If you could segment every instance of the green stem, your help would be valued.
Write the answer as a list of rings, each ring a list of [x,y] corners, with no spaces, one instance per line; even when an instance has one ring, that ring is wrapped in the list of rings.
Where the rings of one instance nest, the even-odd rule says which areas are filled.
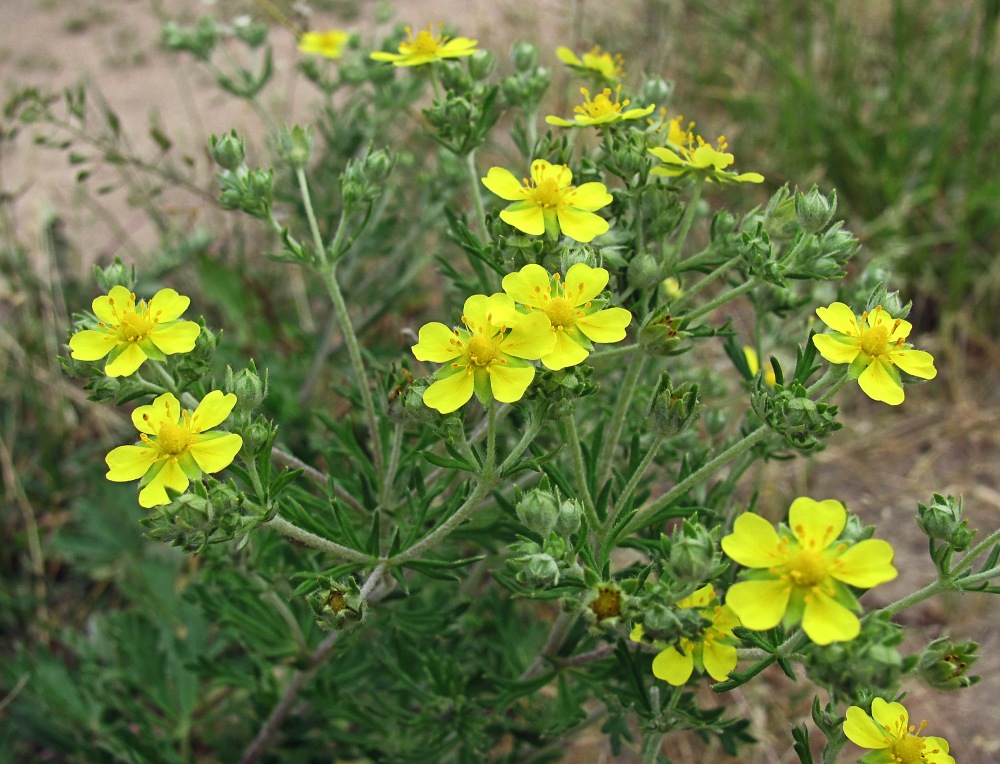
[[[686,239],[691,228],[705,180],[704,178],[697,178],[692,191],[692,195],[686,208],[679,227],[677,241],[675,247],[675,260],[679,261]]]
[[[491,398],[487,407],[488,425],[486,438],[487,442],[486,463],[484,468],[483,479],[491,482],[495,478],[496,456],[496,431],[497,427],[496,400]]]
[[[917,591],[905,596],[899,600],[875,611],[873,611],[864,616],[862,620],[867,620],[876,616],[885,615],[891,616],[939,593],[948,590],[948,587],[939,579]]]
[[[394,427],[389,454],[389,460],[384,475],[382,485],[382,489],[379,501],[381,507],[388,507],[391,502],[393,485],[398,468],[401,452],[404,427],[400,421]]]
[[[820,403],[826,402],[832,398],[850,379],[849,373],[849,369],[845,369],[841,375],[816,401]]]
[[[771,431],[767,426],[761,426],[732,445],[672,488],[651,504],[639,510],[623,531],[623,535],[627,535],[641,528],[649,519],[668,506],[677,498],[703,482],[728,462],[749,450],[768,436]]]
[[[476,167],[475,158],[475,149],[471,149],[466,156],[466,167],[470,184],[470,188],[480,233],[485,242],[487,235],[484,204],[480,187],[480,181]]]
[[[601,525],[596,513],[596,509],[587,482],[587,472],[583,457],[581,443],[576,429],[574,415],[571,413],[563,417],[563,421],[566,428],[573,459],[577,490],[584,505],[590,527],[595,530]]]
[[[1000,527],[992,532],[981,542],[968,551],[968,552],[953,570],[951,571],[952,575],[957,575],[967,568],[971,566],[977,557],[1000,540]]]
[[[616,498],[613,511],[609,512],[608,516],[602,528],[600,537],[602,542],[610,532],[620,514],[621,510],[626,504],[651,464],[664,438],[658,435],[637,467],[620,495]]]
[[[757,287],[757,279],[752,276],[750,280],[719,295],[715,298],[701,306],[695,310],[685,315],[685,318],[692,320],[708,313]]]
[[[260,526],[270,528],[286,536],[319,550],[348,561],[365,562],[374,562],[373,557],[336,543],[312,533],[290,522],[279,515]]]
[[[526,424],[520,440],[504,460],[497,471],[497,475],[502,475],[515,463],[534,440],[542,429],[543,421],[541,417],[535,415],[531,415]]]
[[[706,286],[712,283],[723,276],[733,266],[740,262],[743,256],[737,255],[719,266],[710,273],[687,289],[683,293],[672,306],[675,310],[679,312],[681,306],[687,302],[690,297],[697,293]]]
[[[387,561],[387,566],[394,567],[415,558],[448,536],[469,516],[476,507],[480,498],[493,487],[480,480],[461,506],[449,517],[414,545],[402,551]]]
[[[609,430],[606,434],[602,448],[598,469],[598,487],[604,484],[610,474],[615,452],[618,446],[624,426],[626,416],[639,378],[646,361],[647,356],[643,354],[637,354],[632,358],[628,369],[619,391]]]
[[[604,349],[591,353],[588,359],[588,363],[598,362],[603,360],[628,354],[641,348],[639,344],[631,344],[622,346]]]

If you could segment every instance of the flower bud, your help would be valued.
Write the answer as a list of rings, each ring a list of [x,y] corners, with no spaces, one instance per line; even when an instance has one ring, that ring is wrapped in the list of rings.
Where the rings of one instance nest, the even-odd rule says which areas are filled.
[[[233,171],[245,161],[245,140],[238,135],[234,129],[220,137],[211,134],[209,141],[210,152],[214,161],[225,170]]]
[[[892,318],[904,319],[909,315],[913,302],[903,304],[898,291],[889,292],[883,283],[879,283],[872,291],[866,304],[866,311],[873,312],[878,307],[882,307]]]
[[[657,77],[650,77],[643,82],[635,99],[635,104],[658,104],[662,105],[667,103],[671,98],[674,88],[674,83]]]
[[[970,676],[966,673],[973,663],[978,660],[978,643],[970,641],[954,643],[946,636],[933,640],[919,656],[915,670],[916,674],[933,689],[942,690],[955,690],[970,686],[980,681],[980,676]]]
[[[474,80],[481,81],[488,78],[495,68],[496,62],[495,57],[491,52],[484,50],[479,50],[467,58],[469,70],[470,74]]]
[[[314,144],[314,136],[312,128],[308,126],[305,128],[297,125],[290,128],[283,126],[278,135],[278,155],[296,169],[301,169],[308,163]]]
[[[126,287],[130,292],[134,291],[136,280],[135,264],[130,267],[124,265],[120,258],[116,257],[114,261],[106,267],[94,266],[94,277],[102,291],[109,292],[113,287],[118,285]]]
[[[559,266],[561,273],[565,273],[574,265],[580,263],[587,265],[593,268],[598,266],[597,257],[593,249],[589,245],[583,244],[564,247],[559,251]]]
[[[232,367],[227,366],[223,388],[223,392],[236,394],[237,399],[236,412],[248,414],[257,409],[262,403],[267,394],[268,386],[268,375],[265,369],[263,380],[257,370],[252,358],[246,368],[234,373]]]
[[[638,335],[638,340],[644,351],[652,355],[665,356],[676,353],[683,339],[690,337],[690,333],[682,330],[683,323],[682,319],[674,317],[670,314],[669,306],[663,306],[647,315],[640,327]]]
[[[977,532],[968,528],[968,521],[963,518],[963,502],[961,497],[943,496],[935,493],[932,501],[928,506],[918,502],[918,513],[917,524],[929,538],[943,541],[957,551],[965,551]]]
[[[796,190],[794,196],[794,208],[797,221],[807,235],[822,232],[831,221],[837,209],[837,195],[835,190],[827,197],[818,191],[818,187],[814,185],[806,195]]]
[[[703,525],[684,520],[682,524],[675,529],[671,538],[661,537],[661,543],[665,548],[669,570],[678,582],[693,584],[700,584],[717,576],[725,569],[726,565],[721,562],[718,540],[718,527],[712,532]]]
[[[253,49],[258,48],[267,41],[268,33],[269,29],[267,25],[255,22],[248,16],[244,15],[239,17],[233,21],[233,27],[234,35]]]
[[[338,631],[348,629],[364,619],[366,603],[360,596],[360,590],[352,577],[345,586],[326,579],[326,587],[307,596],[307,601],[315,614],[317,626],[327,631]]]
[[[521,523],[531,531],[546,539],[555,528],[560,515],[560,504],[556,496],[548,490],[537,488],[525,493],[515,507],[515,511]]]
[[[510,562],[519,567],[514,578],[520,583],[533,587],[542,588],[557,585],[559,580],[559,567],[557,561],[549,554],[542,552],[514,559]]]
[[[561,538],[568,538],[574,534],[580,529],[582,520],[583,512],[582,505],[575,499],[563,499],[559,504],[558,512],[554,528],[554,530]]]
[[[655,285],[660,281],[661,271],[661,264],[655,257],[647,252],[643,252],[633,258],[628,267],[627,276],[629,285],[637,289],[646,289]]]
[[[672,437],[684,431],[698,419],[703,408],[699,402],[699,385],[695,383],[685,383],[675,390],[668,373],[663,372],[652,398],[648,414],[654,432],[661,437]]]
[[[519,72],[525,73],[538,65],[540,58],[540,53],[538,48],[531,43],[522,41],[514,44],[511,54],[515,70]]]

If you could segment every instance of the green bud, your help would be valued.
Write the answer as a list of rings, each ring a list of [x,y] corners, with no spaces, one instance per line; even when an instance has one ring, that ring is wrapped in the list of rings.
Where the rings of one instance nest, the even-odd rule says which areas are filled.
[[[225,170],[236,170],[245,160],[245,140],[237,134],[234,129],[229,132],[219,137],[211,135],[209,141],[210,152],[215,162]]]
[[[806,234],[816,234],[825,229],[835,215],[837,207],[837,195],[835,189],[828,197],[819,192],[815,184],[806,195],[796,190],[794,194],[794,208],[797,221]]]
[[[208,61],[217,42],[218,32],[215,22],[211,17],[201,17],[196,28],[182,27],[173,22],[168,22],[163,28],[161,38],[165,47],[171,50],[191,52],[200,61]]]
[[[559,264],[560,272],[564,274],[574,265],[580,263],[585,264],[591,267],[597,267],[598,263],[596,254],[590,245],[582,244],[567,246],[562,248],[559,253]]]
[[[284,125],[280,130],[278,136],[278,156],[286,161],[295,169],[301,169],[308,163],[314,144],[314,136],[312,128],[308,126],[306,128],[296,125],[290,129]]]
[[[123,378],[118,377],[112,378],[103,373],[101,368],[99,375],[95,375],[89,383],[90,399],[99,402],[114,400],[119,395],[125,382]],[[88,371],[96,371],[90,363],[73,361],[86,368],[80,373],[73,373],[72,376],[85,377]]]
[[[543,588],[557,585],[560,577],[558,562],[550,555],[542,552],[512,559],[511,563],[519,568],[514,576],[518,582],[532,587]]]
[[[655,104],[664,105],[669,101],[672,95],[674,88],[674,83],[657,77],[650,77],[643,82],[635,100],[636,104],[643,105]]]
[[[559,504],[558,512],[554,528],[554,530],[561,538],[568,538],[574,534],[580,529],[582,520],[583,512],[582,505],[575,499],[563,499]]]
[[[799,227],[795,216],[794,201],[787,186],[783,186],[776,191],[769,200],[763,212],[765,230],[773,237],[784,237],[792,234]],[[748,216],[744,226],[748,223],[756,227],[756,216]]]
[[[220,203],[226,209],[239,209],[254,217],[265,220],[269,219],[273,201],[273,170],[249,170],[244,166],[240,166],[234,171],[224,170],[218,173],[216,177],[220,185]]]
[[[629,285],[640,290],[647,289],[657,285],[661,279],[661,264],[653,255],[643,252],[634,257],[628,266],[627,277]]]
[[[946,636],[934,640],[920,653],[914,672],[927,684],[935,690],[953,690],[965,688],[979,682],[981,677],[968,675],[967,671],[978,659],[978,643],[971,641],[956,643]]]
[[[243,453],[255,454],[265,449],[269,450],[277,433],[277,427],[262,415],[249,422],[246,413],[242,418],[244,423],[237,429],[243,440]]]
[[[515,510],[518,518],[524,526],[544,539],[555,529],[560,513],[560,503],[557,497],[550,491],[541,488],[537,488],[526,493],[516,505]]]
[[[254,361],[251,359],[247,367],[234,373],[232,367],[228,366],[224,377],[223,392],[232,393],[237,396],[236,412],[247,414],[251,413],[261,405],[268,392],[268,374],[266,370],[262,379],[256,368]]]
[[[967,520],[963,519],[963,502],[961,497],[945,496],[935,493],[932,501],[928,506],[918,502],[918,513],[917,524],[929,538],[942,541],[950,546],[956,551],[964,551],[972,541],[977,532],[969,529]]]
[[[785,277],[801,279],[838,280],[847,274],[843,267],[860,250],[860,242],[848,231],[844,230],[842,221],[835,224],[823,233],[817,235],[801,234],[809,237],[803,246],[799,247],[795,256],[790,260],[782,263]]]
[[[441,415],[426,405],[423,401],[423,395],[429,386],[424,383],[415,383],[407,388],[401,395],[402,408],[406,416],[417,424],[428,424],[439,420]]]
[[[646,316],[639,329],[638,340],[644,351],[652,355],[661,356],[667,356],[680,352],[681,341],[691,336],[690,332],[683,331],[684,321],[671,315],[668,306],[662,306]]]
[[[94,266],[94,276],[98,285],[104,292],[108,292],[115,286],[125,286],[130,292],[135,290],[136,279],[135,264],[130,267],[124,265],[120,258],[116,257],[114,261],[106,267]]]
[[[695,383],[685,383],[676,389],[673,388],[669,374],[664,371],[653,394],[648,412],[652,428],[657,435],[667,438],[675,436],[690,427],[698,418],[703,408],[699,402],[699,385]]]
[[[233,25],[234,34],[237,38],[245,43],[252,49],[260,48],[267,40],[269,29],[267,25],[255,22],[248,16],[242,16],[234,20]]]
[[[495,56],[487,50],[480,50],[467,58],[469,71],[470,74],[474,80],[481,81],[488,78],[495,68],[496,64]]]
[[[511,52],[511,56],[515,70],[522,73],[526,73],[538,65],[540,58],[540,52],[538,47],[528,42],[521,41],[514,44]]]
[[[752,232],[744,230],[742,237],[741,253],[744,268],[751,274],[767,283],[779,285],[783,284],[783,269],[776,259],[770,238],[764,229],[763,224],[759,223],[757,229]]]
[[[872,538],[875,531],[875,525],[864,525],[858,516],[853,514],[849,514],[844,530],[841,533],[839,539],[851,546],[865,540]]]
[[[387,148],[373,151],[370,147],[365,156],[359,159],[353,159],[348,162],[340,178],[340,190],[346,207],[352,208],[360,204],[370,204],[379,198],[383,192],[385,182],[391,172],[394,162]]]
[[[729,240],[735,236],[740,226],[740,220],[736,215],[726,210],[719,210],[713,217],[710,227],[710,238],[713,243],[722,243]],[[747,230],[756,230],[756,226],[747,225]]]
[[[345,585],[324,578],[325,587],[307,596],[307,601],[316,617],[316,622],[319,627],[327,631],[339,631],[348,629],[363,621],[366,615],[366,602],[360,598],[360,589],[352,577]]]
[[[903,304],[898,291],[889,292],[883,283],[879,283],[872,291],[866,303],[866,311],[871,312],[881,306],[892,318],[906,319],[912,307],[912,301]]]
[[[853,640],[822,646],[810,645],[805,648],[807,654],[806,671],[810,679],[826,689],[832,697],[849,698],[858,698],[870,688],[897,688],[905,668],[904,661],[897,648],[904,638],[901,627],[882,618],[870,618],[862,621],[860,635]]]
[[[804,387],[796,382],[786,388],[779,384],[771,391],[761,373],[754,378],[751,394],[751,404],[756,414],[772,429],[783,436],[787,445],[806,453],[823,447],[822,441],[832,433],[842,428],[842,424],[836,421],[837,407],[829,404],[813,402],[808,396]]]
[[[232,484],[224,484],[209,477],[192,483],[192,490],[176,497],[167,505],[156,507],[142,522],[149,537],[181,548],[186,551],[198,553],[211,543],[218,543],[234,539],[247,524],[247,519],[242,512],[243,498]]]
[[[551,83],[551,74],[543,67],[537,67],[527,72],[520,72],[514,75],[500,79],[500,91],[503,102],[512,107],[519,108],[529,111],[535,109]]]
[[[710,530],[700,523],[693,523],[685,519],[681,525],[675,528],[671,538],[661,537],[669,570],[676,581],[697,585],[716,577],[724,571],[726,566],[721,560],[718,541],[719,531],[718,527]]]

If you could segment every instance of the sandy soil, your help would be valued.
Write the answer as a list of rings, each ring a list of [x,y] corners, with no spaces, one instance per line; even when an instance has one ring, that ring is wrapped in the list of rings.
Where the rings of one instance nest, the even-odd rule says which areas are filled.
[[[899,548],[900,579],[868,595],[864,603],[875,607],[926,583],[932,576],[924,559],[926,542],[913,522],[917,500],[929,500],[932,491],[964,494],[973,527],[990,528],[1000,524],[1000,493],[997,489],[997,455],[1000,451],[1000,401],[996,390],[978,390],[970,381],[975,375],[956,370],[946,348],[928,348],[939,351],[940,380],[909,393],[905,413],[852,397],[845,419],[848,428],[832,437],[830,449],[811,461],[774,466],[771,487],[775,502],[785,506],[793,495],[840,498]],[[147,130],[151,120],[170,128],[171,138],[194,160],[194,179],[208,189],[212,171],[204,149],[205,135],[234,128],[252,135],[262,133],[262,121],[250,108],[218,93],[205,73],[192,65],[191,59],[158,48],[160,23],[143,0],[75,1],[25,0],[0,3],[0,69],[5,86],[34,84],[57,92],[82,80],[98,86],[138,150],[156,152]],[[990,699],[1000,693],[1000,635],[997,603],[986,595],[967,595],[930,602],[905,613],[904,621],[915,628],[914,646],[951,628],[957,637],[979,640],[984,657],[977,669],[985,681],[970,692],[934,694],[913,683],[911,701],[915,716],[930,719],[930,732],[949,737],[960,762],[994,762],[1000,750]],[[123,231],[110,230],[100,211],[85,203],[64,154],[36,146],[22,138],[15,153],[0,156],[3,189],[22,191],[16,205],[19,230],[33,231],[48,212],[57,209],[76,248],[81,275],[92,262],[140,253],[156,240],[145,216],[129,209],[121,192],[100,199],[107,214],[125,221]],[[514,28],[550,53],[557,43],[586,42],[581,30],[573,30],[573,0],[464,2],[460,0],[399,0],[397,16],[419,25],[445,18],[492,50],[506,50]],[[265,102],[292,122],[314,96],[294,86],[293,35],[275,30],[276,85],[268,89]],[[808,719],[807,707],[768,710],[752,695],[745,700],[771,761],[791,761],[786,713],[796,722]],[[209,4],[189,0],[166,0],[156,5],[165,16],[191,21]],[[169,211],[184,221],[205,214],[197,197],[178,195]],[[642,4],[630,0],[614,9],[618,14],[633,12]],[[329,15],[314,18],[314,28],[336,20]],[[669,754],[686,762],[684,745]],[[361,17],[347,25],[368,23]]]

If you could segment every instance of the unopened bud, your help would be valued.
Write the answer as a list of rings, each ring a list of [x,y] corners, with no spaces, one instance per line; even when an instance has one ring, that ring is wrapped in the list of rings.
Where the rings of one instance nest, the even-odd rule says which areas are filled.
[[[928,506],[918,502],[918,513],[917,524],[929,538],[942,541],[949,545],[956,551],[966,550],[977,532],[969,529],[967,520],[963,519],[963,503],[961,497],[943,496],[935,493],[932,501]]]
[[[955,690],[970,686],[980,681],[981,677],[968,675],[967,671],[978,659],[978,643],[969,641],[954,644],[949,637],[941,637],[932,641],[919,656],[915,672],[924,682],[934,689],[941,690]]]
[[[314,144],[314,135],[311,127],[302,127],[297,125],[290,128],[282,127],[278,135],[278,155],[296,169],[301,169],[308,163]]]
[[[516,42],[513,47],[511,54],[515,70],[519,72],[527,72],[537,65],[540,59],[539,49],[534,45],[528,42]]]
[[[232,367],[227,367],[223,387],[223,392],[235,394],[237,398],[236,411],[240,413],[251,413],[261,405],[267,394],[268,385],[266,369],[263,378],[257,371],[255,362],[251,359],[247,367],[234,373]]]
[[[115,286],[123,286],[131,292],[135,289],[136,279],[135,266],[128,267],[124,265],[120,258],[116,257],[114,261],[106,267],[94,266],[94,274],[96,282],[104,292],[109,292]]]
[[[229,132],[218,137],[213,134],[209,140],[210,152],[214,161],[223,169],[233,171],[245,161],[245,140],[237,134],[234,129]]]
[[[796,190],[794,197],[794,208],[797,221],[807,235],[822,232],[829,224],[837,210],[837,197],[835,189],[828,197],[819,192],[815,184],[808,193],[804,194]]]
[[[524,526],[544,539],[555,529],[560,513],[560,505],[556,496],[550,491],[537,488],[526,493],[516,505],[515,512]]]
[[[646,289],[655,285],[660,281],[661,271],[661,264],[653,255],[643,252],[636,256],[629,264],[627,274],[629,285],[639,289]]]

